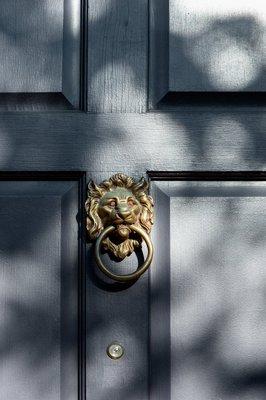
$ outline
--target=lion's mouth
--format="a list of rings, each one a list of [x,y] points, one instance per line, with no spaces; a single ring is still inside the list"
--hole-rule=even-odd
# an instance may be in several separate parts
[[[123,219],[117,216],[115,220],[114,221],[113,220],[114,224],[119,225],[123,224],[124,225],[131,225],[135,222],[132,217],[130,217]]]

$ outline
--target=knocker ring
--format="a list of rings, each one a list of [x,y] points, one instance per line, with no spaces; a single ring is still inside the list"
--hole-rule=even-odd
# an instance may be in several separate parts
[[[95,259],[98,266],[101,271],[110,278],[117,281],[122,282],[126,282],[138,279],[148,268],[152,262],[153,254],[153,246],[149,236],[144,230],[136,226],[130,226],[131,230],[139,234],[143,238],[146,243],[148,251],[147,257],[143,264],[134,272],[130,274],[126,275],[119,275],[112,272],[104,265],[100,257],[100,248],[103,241],[108,235],[116,229],[114,226],[109,226],[102,231],[95,244]]]
[[[97,186],[92,180],[88,186],[88,196],[85,205],[88,237],[91,241],[95,241],[95,259],[98,266],[101,271],[110,278],[120,282],[125,282],[137,280],[150,266],[153,256],[153,246],[150,237],[151,230],[153,225],[154,207],[153,199],[148,192],[148,182],[143,178],[137,181],[121,172],[112,176]],[[136,269],[133,273],[122,275],[117,274],[109,270],[104,264],[101,258],[101,247],[104,246],[104,250],[113,258],[118,261],[121,261],[132,254],[140,246],[143,241],[147,244],[147,257],[143,264]],[[130,233],[136,233],[136,236]]]

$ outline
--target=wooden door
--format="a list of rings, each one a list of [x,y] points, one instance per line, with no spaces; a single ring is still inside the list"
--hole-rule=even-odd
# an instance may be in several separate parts
[[[219,400],[260,400],[265,398],[264,288],[265,230],[265,88],[263,54],[264,9],[259,1],[250,6],[244,1],[210,7],[206,2],[167,0],[62,0],[24,1],[8,0],[1,3],[0,55],[0,200],[1,204],[0,257],[1,262],[0,397],[5,399],[72,400],[149,400]],[[153,237],[155,256],[151,269],[132,285],[123,285],[104,279],[95,266],[93,245],[86,242],[84,205],[86,197],[86,184],[91,178],[98,183],[119,171],[138,179],[143,175],[150,180],[156,215]],[[118,360],[109,359],[105,349],[114,341],[121,343],[125,350],[124,356]],[[134,254],[126,262],[128,271],[133,270],[140,260]]]
[[[262,315],[265,281],[264,261],[265,257],[265,173],[249,172],[213,172],[165,173],[151,172],[152,192],[156,203],[160,209],[154,234],[154,241],[159,244],[156,250],[151,279],[150,321],[151,325],[150,350],[151,364],[151,398],[158,399],[166,398],[173,399],[262,399],[265,395],[264,355],[265,343],[261,338],[266,323]],[[161,234],[165,240],[162,244]]]
[[[82,220],[83,206],[82,195],[84,180],[84,173],[27,173],[2,173],[0,182],[1,192],[1,314],[1,394],[2,398],[37,399],[75,399],[79,390],[79,371],[83,363],[83,324],[84,302],[82,293],[84,264],[82,257]]]

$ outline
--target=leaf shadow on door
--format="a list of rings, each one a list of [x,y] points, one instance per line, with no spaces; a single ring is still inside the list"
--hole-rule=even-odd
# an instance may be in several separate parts
[[[28,114],[2,114],[0,124],[0,161],[2,170],[63,170],[74,169],[87,170],[91,178],[105,178],[114,172],[121,171],[138,176],[147,170],[224,169],[255,169],[263,168],[266,158],[264,128],[265,122],[263,114],[254,109],[247,113],[246,108],[241,106],[234,110],[211,106],[203,110],[196,107],[155,114],[139,115],[99,115],[42,113]],[[140,400],[145,390],[145,379],[148,375],[148,356],[146,346],[148,339],[148,316],[147,281],[144,279],[124,293],[104,293],[104,304],[97,303],[95,295],[96,287],[88,281],[88,370],[93,371],[98,365],[97,355],[102,354],[104,362],[100,365],[103,370],[95,389],[95,399],[116,399],[118,386],[120,398],[136,399]],[[6,317],[8,329],[1,346],[4,355],[8,355],[8,332],[14,331],[16,340],[24,351],[28,351],[31,371],[38,371],[40,361],[44,361],[45,371],[48,371],[49,360],[56,346],[57,340],[52,331],[50,337],[39,329],[44,321],[49,322],[53,316],[52,310],[39,304],[37,293],[29,309],[32,317],[30,326],[18,325],[18,321],[28,312],[20,302],[10,304],[11,318]],[[109,381],[108,393],[101,393],[103,379],[108,379],[108,368],[112,369],[111,361],[106,361],[105,348],[108,344],[107,338],[114,337],[122,341],[124,337],[129,337],[128,349],[133,361],[127,377],[123,374],[123,364],[118,364],[113,373],[114,382],[112,387],[112,375]],[[244,22],[245,30],[241,29],[241,40],[244,45],[249,45],[249,32],[257,29],[257,22],[245,17],[237,21],[233,19],[216,21],[198,36],[199,41],[216,36],[222,31],[234,37],[236,24],[242,27]],[[209,71],[205,71],[206,66],[199,66],[186,53],[187,38],[173,34],[170,40],[176,41],[186,70],[192,71],[194,80],[203,82],[209,90],[216,90],[209,78]],[[116,57],[113,53],[109,53],[110,59],[106,58],[104,64],[99,64],[95,73],[105,70],[106,66],[118,64],[125,64],[130,70],[130,75],[134,77],[134,65],[128,64],[130,45],[127,52]],[[210,346],[215,332],[220,329],[220,320],[195,347],[199,353],[205,345]],[[92,23],[91,29],[95,29],[102,35],[110,17],[108,9],[100,19]],[[136,94],[144,90],[137,73],[133,80]],[[255,81],[262,81],[263,71],[258,68],[257,75],[254,81],[244,88],[252,90]],[[20,257],[22,247],[16,243],[12,249],[13,256]],[[247,374],[246,378],[239,377],[239,384],[245,385],[250,378],[255,383],[255,376],[251,377]],[[37,238],[45,228],[45,223],[39,225],[34,234]],[[44,388],[51,386],[51,372],[47,372],[47,378]],[[36,343],[40,350],[35,354],[31,354],[32,343]],[[113,296],[118,296],[121,307],[118,311],[112,307],[118,302]],[[164,302],[165,294],[158,291],[156,295],[160,301]],[[115,0],[112,5],[113,9],[121,7],[121,1]],[[257,375],[258,383],[265,373],[262,369]],[[47,346],[52,350],[48,355],[43,349]],[[138,294],[146,300],[144,304],[137,298]],[[28,235],[29,242],[35,238]],[[115,380],[120,373],[121,380]],[[109,362],[105,370],[103,365]],[[164,360],[157,359],[158,364]],[[134,348],[138,349],[135,356]],[[139,317],[142,312],[141,323]]]
[[[173,398],[192,398],[194,394],[199,400],[216,398],[227,399],[264,399],[266,390],[265,344],[262,338],[265,327],[264,308],[265,288],[265,274],[263,266],[265,255],[265,243],[266,225],[263,217],[265,210],[265,196],[252,197],[247,195],[221,196],[212,197],[196,195],[189,197],[189,184],[185,195],[175,198],[172,203],[171,236],[171,280],[172,284],[171,297],[171,329],[172,341],[171,345],[172,389]]]
[[[8,398],[15,396],[21,399],[26,395],[30,399],[38,398],[49,399],[57,396],[60,385],[60,282],[61,278],[60,257],[60,224],[61,214],[59,197],[35,197],[16,195],[6,197],[2,194],[0,198],[1,232],[0,250],[1,260],[1,323],[0,338],[1,378],[1,396]]]

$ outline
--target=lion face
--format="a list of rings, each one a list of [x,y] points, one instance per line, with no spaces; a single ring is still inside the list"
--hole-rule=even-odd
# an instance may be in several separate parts
[[[119,226],[123,225],[125,227],[135,224],[139,224],[139,219],[141,211],[141,205],[135,196],[130,190],[123,188],[117,188],[109,191],[100,199],[98,209],[98,213],[102,221],[104,227],[111,225],[116,226],[119,232]]]
[[[131,178],[123,174],[116,174],[109,179],[98,186],[91,182],[88,192],[88,199],[85,206],[87,214],[87,230],[91,238],[94,239],[98,237],[103,229],[111,225],[115,226],[115,230],[110,237],[106,238],[103,242],[105,250],[109,251],[118,258],[122,259],[126,256],[131,254],[140,244],[142,239],[134,234],[130,228],[133,225],[138,225],[148,233],[150,232],[153,221],[153,203],[152,199],[146,192],[148,185],[146,181],[142,179],[137,183]]]

